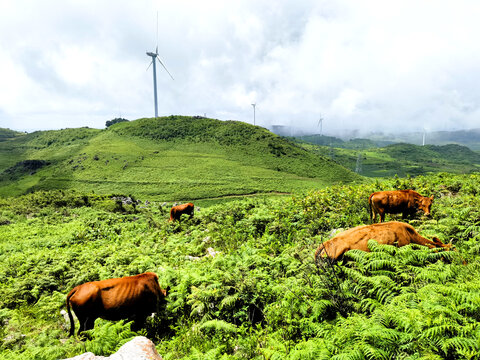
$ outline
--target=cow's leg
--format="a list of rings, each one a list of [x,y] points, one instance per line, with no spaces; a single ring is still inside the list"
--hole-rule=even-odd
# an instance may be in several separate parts
[[[78,314],[77,316],[79,323],[79,328],[77,334],[78,335],[82,334],[80,333],[86,330],[86,325],[88,318],[89,317],[82,314]]]
[[[385,211],[383,210],[379,210],[380,220],[380,222],[384,222],[385,218]]]
[[[136,332],[141,329],[145,326],[146,320],[149,314],[147,314],[141,313],[143,314],[138,314],[135,316],[133,324],[131,326],[131,330]]]
[[[96,318],[97,317],[89,316],[88,315],[86,316],[78,317],[80,323],[80,327],[77,334],[80,335],[80,333],[84,331],[93,329]]]

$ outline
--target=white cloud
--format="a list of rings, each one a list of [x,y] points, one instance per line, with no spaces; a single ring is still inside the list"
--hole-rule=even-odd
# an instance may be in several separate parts
[[[149,60],[144,51],[153,51],[157,42],[156,15],[158,9],[158,45],[160,56],[174,77],[174,81],[158,66],[159,113],[163,115],[176,114],[201,115],[252,122],[252,102],[257,101],[257,124],[289,124],[315,128],[320,114],[324,117],[324,131],[347,128],[417,129],[426,126],[442,129],[478,127],[480,107],[479,74],[480,50],[476,38],[480,25],[477,20],[480,4],[474,0],[402,1],[384,0],[262,1],[146,1],[44,1],[22,0],[0,2],[0,126],[23,130],[86,126],[103,127],[106,120],[120,115],[132,119],[153,115],[152,71],[146,71]]]

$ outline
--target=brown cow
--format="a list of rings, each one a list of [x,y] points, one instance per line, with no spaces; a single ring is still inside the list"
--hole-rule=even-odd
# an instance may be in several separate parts
[[[414,214],[418,210],[423,210],[426,216],[430,215],[430,211],[434,196],[429,197],[425,197],[412,190],[397,190],[395,191],[381,191],[372,193],[369,198],[370,218],[371,222],[375,222],[377,213],[380,215],[380,222],[385,221],[385,214],[388,213],[393,214],[402,213],[402,217],[404,218],[408,215]]]
[[[152,272],[148,272],[139,275],[89,282],[77,286],[72,289],[67,296],[66,304],[71,327],[70,330],[70,337],[74,332],[75,324],[70,310],[70,306],[78,318],[80,325],[78,334],[85,330],[93,329],[95,320],[101,318],[108,320],[118,320],[122,319],[135,320],[132,329],[138,329],[143,326],[148,315],[157,311],[161,301],[166,297],[168,289],[164,290],[160,288],[157,275]]]
[[[379,244],[394,245],[398,247],[404,246],[412,243],[426,246],[430,248],[440,247],[449,250],[452,244],[443,244],[438,238],[434,237],[432,241],[425,238],[418,234],[412,226],[406,223],[394,221],[369,225],[358,226],[343,232],[337,235],[331,239],[321,244],[315,252],[315,259],[317,262],[319,257],[324,258],[328,257],[333,260],[336,260],[349,250],[356,249],[368,251],[368,240],[372,239],[376,240]]]
[[[186,214],[190,216],[190,218],[192,218],[194,214],[194,204],[192,203],[185,203],[187,204],[176,205],[178,206],[173,206],[170,211],[170,217],[169,221],[180,220],[180,218],[182,214]]]

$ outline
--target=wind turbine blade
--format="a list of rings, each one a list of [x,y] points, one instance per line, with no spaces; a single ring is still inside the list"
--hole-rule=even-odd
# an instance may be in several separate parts
[[[158,54],[158,45],[156,46],[156,50],[155,54],[159,55]]]
[[[148,71],[148,70],[153,63],[153,58],[152,61],[147,68],[146,71]]]
[[[174,80],[173,76],[170,73],[166,67],[157,55],[157,57],[156,57],[159,62],[170,76],[172,79],[173,80]]]

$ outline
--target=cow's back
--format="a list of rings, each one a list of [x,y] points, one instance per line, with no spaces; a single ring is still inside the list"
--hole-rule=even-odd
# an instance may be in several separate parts
[[[170,211],[170,217],[169,221],[179,220],[182,214],[186,214],[192,216],[193,216],[194,210],[194,204],[192,203],[188,203],[184,204],[178,205],[172,207]]]
[[[82,308],[82,311],[87,311],[108,320],[117,320],[129,317],[144,309],[151,312],[154,311],[161,295],[161,291],[158,281],[158,276],[154,273],[144,273],[139,275],[120,278],[116,278],[86,283],[77,287],[77,291],[70,299],[73,308]]]
[[[355,249],[365,251],[369,251],[368,246],[368,241],[373,238],[380,244],[403,246],[412,242],[418,243],[418,237],[422,238],[411,225],[401,222],[393,222],[380,223],[369,225],[361,225],[345,231],[337,235],[333,238],[320,245],[315,254],[315,257],[322,256],[328,256],[333,259],[337,259],[347,251]]]
[[[394,191],[385,191],[377,192],[373,193],[370,197],[370,202],[374,204],[376,208],[381,208],[388,212],[401,212],[405,209],[414,206],[414,193],[410,190],[396,190]]]

